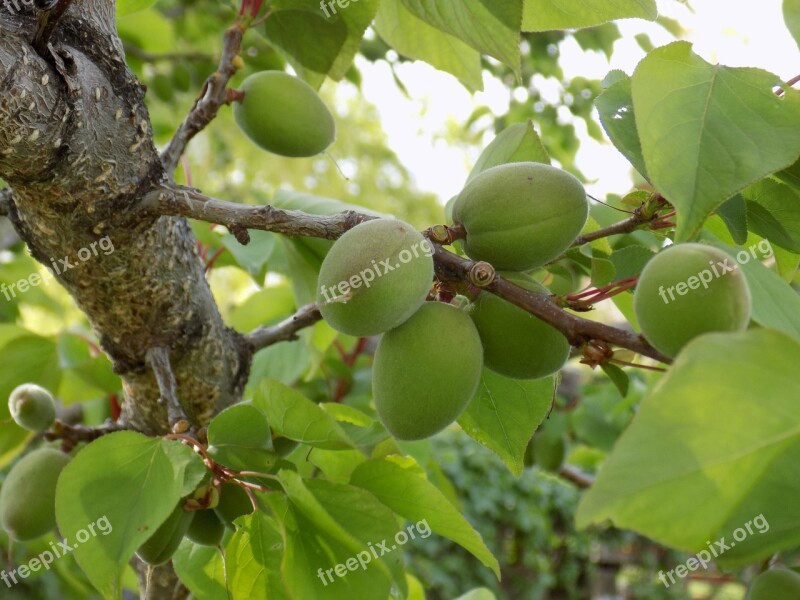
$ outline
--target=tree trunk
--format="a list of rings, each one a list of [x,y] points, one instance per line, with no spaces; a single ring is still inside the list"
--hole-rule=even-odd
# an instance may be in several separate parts
[[[242,336],[224,325],[204,275],[204,267],[196,252],[195,239],[186,220],[179,217],[143,217],[137,207],[143,196],[167,178],[154,145],[148,112],[143,102],[145,90],[128,68],[114,22],[114,0],[75,0],[58,22],[45,50],[38,54],[33,44],[39,23],[37,11],[31,8],[15,15],[0,8],[0,175],[12,189],[5,211],[34,257],[51,270],[89,319],[124,386],[123,418],[129,427],[148,434],[164,434],[169,428],[166,409],[159,399],[159,385],[145,358],[150,347],[168,347],[182,410],[197,426],[205,425],[216,412],[240,399],[250,368],[252,349]],[[182,598],[186,596],[171,573],[158,569],[151,574],[147,598]]]

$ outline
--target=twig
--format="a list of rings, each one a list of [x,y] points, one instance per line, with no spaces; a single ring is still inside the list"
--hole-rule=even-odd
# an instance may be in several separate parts
[[[127,429],[123,423],[107,423],[101,426],[93,427],[77,424],[69,424],[57,419],[50,430],[44,433],[44,438],[49,441],[61,440],[76,445],[80,442],[90,442],[110,433]]]
[[[174,433],[186,433],[190,428],[190,423],[179,401],[177,393],[177,383],[170,363],[169,348],[162,346],[157,346],[149,349],[146,354],[146,358],[153,371],[157,381],[161,397],[160,401],[166,404],[169,425]]]
[[[58,22],[69,7],[73,0],[57,0],[54,6],[49,10],[43,11],[39,16],[39,21],[38,28],[33,41],[33,48],[40,56],[45,57],[47,53],[48,44]]]
[[[217,71],[210,75],[206,81],[193,107],[166,148],[161,155],[162,163],[166,172],[171,174],[176,168],[178,163],[188,144],[194,136],[205,128],[216,116],[221,106],[227,103],[228,96],[227,87],[230,80],[238,69],[235,63],[240,50],[245,29],[244,20],[240,19],[225,32],[223,50]]]
[[[298,339],[297,332],[304,328],[308,327],[322,319],[321,315],[315,304],[311,304],[305,306],[300,309],[291,317],[276,325],[269,327],[260,327],[244,337],[252,346],[255,352],[279,342],[284,341],[290,341]]]
[[[577,238],[571,246],[579,246],[606,237],[619,234],[630,233],[641,227],[643,225],[651,222],[656,219],[656,214],[646,218],[638,209],[632,216],[622,221],[586,234]]]
[[[564,479],[574,484],[581,489],[586,489],[590,487],[594,484],[594,478],[568,465],[562,465],[557,474]]]
[[[13,193],[10,188],[0,189],[0,216],[6,217],[9,215],[11,208]]]
[[[551,325],[565,335],[573,346],[578,347],[595,339],[606,341],[614,345],[628,349],[661,362],[669,364],[671,360],[661,354],[641,336],[600,323],[581,318],[566,312],[559,307],[550,295],[526,290],[506,280],[500,276],[496,276],[495,280],[483,289],[499,296]],[[447,251],[437,244],[433,244],[435,251],[434,258],[439,278],[454,280],[469,280],[469,273],[476,263]]]
[[[269,206],[255,206],[239,204],[208,197],[194,189],[168,184],[147,195],[143,200],[140,209],[153,215],[164,215],[181,216],[226,226],[229,230],[242,229],[255,229],[279,233],[290,236],[302,236],[315,237],[333,240],[338,238],[346,231],[364,221],[373,219],[376,217],[349,211],[330,216],[312,215],[298,211],[284,210]]]

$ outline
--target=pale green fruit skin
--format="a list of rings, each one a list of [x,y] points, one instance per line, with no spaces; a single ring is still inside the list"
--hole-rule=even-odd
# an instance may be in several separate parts
[[[182,508],[183,503],[181,500],[166,520],[142,546],[136,551],[140,559],[152,566],[157,566],[168,562],[173,556],[187,532],[194,518],[196,513],[186,511]]]
[[[747,596],[747,600],[796,600],[800,599],[800,574],[794,571],[787,569],[771,569],[762,573],[756,577]]]
[[[237,124],[250,139],[262,148],[272,153],[288,157],[307,157],[314,156],[326,150],[334,140],[336,132],[334,118],[315,90],[302,80],[280,71],[262,71],[246,78],[240,89],[245,93],[243,101],[234,103],[234,114]]]
[[[396,439],[411,440],[427,438],[440,431],[459,417],[475,393],[480,381],[482,366],[482,350],[478,333],[470,318],[460,309],[441,303],[427,302],[403,325],[384,334],[376,351],[373,369],[373,393],[378,415],[386,428]]]
[[[684,296],[673,290],[674,300],[670,298],[668,288],[687,282],[690,277],[698,277],[699,272],[713,269],[709,262],[727,261],[730,266],[739,265],[736,261],[721,250],[705,245],[694,243],[686,243],[667,248],[651,259],[643,270],[634,294],[634,309],[643,335],[655,348],[668,357],[673,358],[693,338],[708,332],[730,332],[744,330],[750,321],[752,303],[749,287],[740,267],[717,278],[711,273],[712,278],[707,290],[700,283],[698,289],[689,289]],[[658,291],[663,286],[663,297]],[[722,272],[723,268],[717,267],[718,272]]]
[[[205,510],[197,511],[187,531],[186,537],[197,544],[208,546],[218,546],[222,539],[225,531],[225,526],[213,509],[207,509]]]
[[[324,259],[319,274],[317,292],[317,303],[324,319],[339,332],[358,337],[377,335],[398,326],[414,314],[424,302],[432,286],[434,270],[431,245],[417,230],[402,221],[383,219],[366,221],[351,229],[338,239]],[[350,296],[345,303],[338,286],[344,282],[350,287],[341,289]],[[384,273],[386,267],[379,263],[388,259],[393,270]],[[365,280],[371,277],[367,272],[371,272],[373,279],[370,283]]]
[[[522,162],[501,165],[488,169],[477,176],[463,189],[453,207],[453,222],[464,225],[466,238],[463,242],[464,251],[472,259],[490,262],[498,270],[526,271],[544,264],[558,257],[570,246],[580,233],[588,218],[588,203],[585,189],[579,180],[569,173],[548,165],[530,162]]]
[[[34,384],[23,384],[14,389],[9,396],[9,410],[12,417],[19,426],[34,432],[44,432],[52,426],[56,418],[55,403],[53,397],[48,390]]]
[[[14,538],[20,541],[31,541],[53,530],[56,524],[55,509],[55,492],[59,475],[70,459],[69,455],[51,448],[40,448],[23,457],[10,471],[0,490],[0,522],[5,530]]]
[[[468,312],[479,332],[484,350],[484,362],[486,367],[503,376],[519,379],[531,379],[544,377],[555,373],[565,364],[570,352],[569,342],[559,331],[531,314],[491,293],[482,291]],[[549,293],[545,287],[526,277],[516,274],[503,274],[507,279],[523,288],[536,292]]]

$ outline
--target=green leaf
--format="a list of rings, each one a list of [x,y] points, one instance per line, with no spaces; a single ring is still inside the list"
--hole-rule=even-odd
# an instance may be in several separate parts
[[[337,81],[343,78],[352,64],[365,31],[374,18],[378,8],[379,0],[357,0],[342,8],[336,3],[320,5],[319,0],[275,0],[270,8],[273,12],[264,24],[267,39],[281,51],[300,75],[315,87],[319,87],[326,75]]]
[[[627,396],[630,384],[630,380],[626,372],[616,365],[609,363],[605,364],[600,364],[601,368],[609,378],[618,390],[623,398]]]
[[[583,28],[602,24],[612,20],[627,18],[641,18],[653,21],[658,15],[655,0],[584,0],[577,2],[570,0],[525,0],[522,27],[523,31],[543,31],[565,29]]]
[[[181,581],[191,592],[194,600],[229,600],[226,588],[224,567],[222,557],[216,547],[201,546],[184,539],[172,559],[172,563]]]
[[[632,78],[632,89],[637,125],[648,175],[655,188],[675,206],[679,215],[676,242],[685,241],[695,236],[708,216],[727,199],[747,186],[795,162],[800,154],[800,93],[788,88],[780,98],[771,89],[781,81],[777,76],[759,69],[731,68],[711,65],[692,52],[691,45],[685,42],[676,42],[651,52],[638,66]]]
[[[468,89],[474,92],[483,90],[483,84],[480,53],[458,38],[434,27],[413,14],[399,2],[382,2],[378,11],[375,23],[376,30],[382,39],[400,54],[413,59],[425,61],[437,69],[452,74]]]
[[[119,17],[146,9],[156,4],[156,0],[118,0],[116,4],[116,15]]]
[[[615,76],[615,82],[602,93],[596,97],[594,102],[599,114],[601,123],[609,138],[615,146],[628,160],[631,164],[643,177],[648,178],[637,128],[631,89],[631,78],[623,73],[618,72]]]
[[[284,580],[292,582],[292,592],[296,598],[312,598],[344,600],[356,598],[383,600],[388,596],[394,572],[400,573],[398,561],[402,561],[402,552],[392,553],[376,561],[366,547],[368,543],[376,544],[394,535],[398,525],[393,514],[368,493],[352,486],[323,481],[303,480],[295,473],[282,470],[279,475],[287,493],[288,504],[281,510],[281,503],[272,496],[268,498],[283,526],[286,546],[282,567]],[[365,569],[358,561],[359,554],[364,559]],[[334,570],[337,564],[342,565],[337,574]],[[386,561],[394,565],[390,571]],[[327,578],[325,572],[330,570],[331,574]]]
[[[794,188],[771,179],[766,179],[746,189],[743,194],[748,201],[748,213],[751,230],[772,242],[796,253],[800,251],[800,193]],[[759,220],[752,220],[757,214],[750,214],[754,203],[763,208],[765,214],[761,214]]]
[[[499,133],[495,138],[483,151],[467,179],[467,183],[482,172],[492,167],[504,164],[518,162],[534,162],[550,164],[550,159],[535,129],[532,120],[522,123],[514,123]]]
[[[730,566],[759,560],[800,543],[800,517],[792,503],[785,500],[800,493],[800,481],[795,474],[800,455],[800,414],[795,372],[800,358],[800,342],[771,330],[752,330],[740,333],[701,335],[683,350],[668,373],[642,403],[634,421],[619,440],[593,486],[581,500],[576,518],[579,528],[611,518],[617,527],[630,528],[659,542],[691,553],[706,548],[707,541],[725,537],[730,544],[734,531],[760,515],[768,522],[769,532],[746,535],[716,560]]]
[[[278,461],[278,455],[272,451],[272,439],[268,420],[263,412],[250,403],[241,403],[225,409],[212,420],[208,427],[208,436],[209,452],[216,461],[228,467],[241,470],[264,471],[269,469]]]
[[[317,405],[301,394],[273,380],[265,380],[260,386],[253,401],[254,405],[266,414],[270,424],[276,433],[290,439],[324,449],[351,449],[353,445],[337,422]]]
[[[222,243],[233,256],[238,264],[256,281],[262,281],[266,272],[266,266],[272,255],[277,243],[277,239],[275,233],[255,230],[249,230],[250,241],[246,246],[239,243],[233,235],[227,234],[221,238]]]
[[[615,268],[615,276],[617,280],[620,280],[639,275],[645,265],[655,255],[650,249],[643,246],[638,246],[634,245],[625,247],[615,251],[611,254],[610,259]]]
[[[747,204],[742,195],[738,194],[725,202],[718,208],[717,213],[724,222],[733,240],[737,244],[743,244],[747,239],[747,231],[748,227],[747,218]]]
[[[425,520],[433,531],[461,545],[488,567],[500,578],[499,564],[480,536],[469,523],[436,487],[418,473],[416,463],[409,465],[402,465],[392,458],[368,461],[356,468],[351,479],[352,484],[368,490],[396,513],[412,522],[421,522]]]
[[[117,432],[102,437],[87,446],[66,466],[59,479],[56,494],[56,513],[59,529],[66,540],[80,541],[84,534],[78,533],[103,518],[108,520],[108,533],[89,537],[86,543],[75,544],[74,557],[94,586],[107,598],[120,598],[122,574],[134,552],[166,519],[182,497],[199,484],[205,470],[200,458],[186,446],[177,442],[148,437],[134,432]]]
[[[799,47],[800,47],[800,0],[783,0],[783,14],[786,25]]]
[[[748,282],[752,297],[752,320],[760,325],[781,331],[800,340],[800,298],[790,285],[785,282],[775,272],[763,265],[760,261],[753,259],[750,251],[720,245],[720,247],[734,257],[742,270]],[[745,261],[745,255],[740,253],[746,253],[750,258]]]
[[[226,546],[225,551],[229,576],[229,583],[233,598],[255,598],[271,600],[287,600],[292,597],[285,587],[281,578],[281,558],[284,550],[282,537],[277,524],[273,518],[259,510],[250,515],[239,519],[241,525]]]
[[[401,0],[403,5],[413,14],[437,28],[459,38],[481,53],[489,55],[499,60],[509,67],[519,79],[520,76],[520,29],[522,13],[522,0],[505,0],[501,3],[494,0],[463,0],[456,2],[449,0]]]
[[[524,468],[523,460],[526,448],[533,434],[546,415],[552,403],[555,390],[555,377],[532,380],[515,380],[497,374],[484,368],[479,389],[458,421],[466,433],[499,456],[514,475],[520,476]]]

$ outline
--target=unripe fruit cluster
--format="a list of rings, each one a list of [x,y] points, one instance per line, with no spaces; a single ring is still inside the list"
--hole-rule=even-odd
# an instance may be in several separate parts
[[[569,343],[560,332],[527,312],[487,292],[480,292],[472,305],[463,310],[444,303],[424,303],[433,283],[433,247],[415,230],[402,222],[379,219],[360,224],[341,237],[326,256],[319,274],[317,301],[323,316],[332,327],[345,334],[363,336],[383,334],[376,351],[373,372],[373,394],[379,418],[394,438],[410,440],[430,437],[457,419],[478,389],[483,366],[509,377],[533,379],[550,375],[561,368],[569,356]],[[472,258],[493,261],[509,269],[531,269],[561,254],[572,243],[586,221],[588,206],[583,188],[573,176],[549,166],[532,163],[518,163],[489,169],[469,183],[455,203],[454,218],[467,231],[465,249]],[[523,273],[503,273],[521,287],[545,294],[547,290]]]

